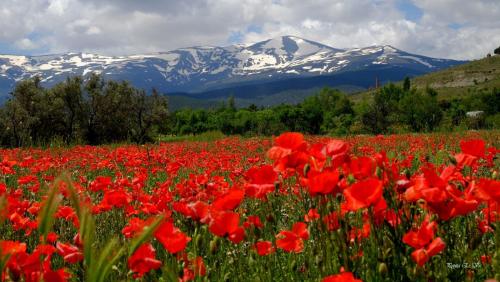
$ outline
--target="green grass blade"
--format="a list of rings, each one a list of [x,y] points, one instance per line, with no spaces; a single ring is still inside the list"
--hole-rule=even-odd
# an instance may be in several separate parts
[[[1,197],[0,198],[0,226],[2,225],[5,219],[5,218],[7,211],[7,201],[5,197],[3,196]]]
[[[81,209],[80,202],[77,191],[76,190],[70,177],[65,171],[61,176],[61,180],[66,183],[70,198],[76,213],[79,218],[81,217]]]
[[[54,222],[54,215],[56,212],[59,204],[61,200],[61,195],[57,192],[59,192],[58,186],[61,179],[56,179],[51,187],[49,187],[49,191],[46,200],[43,205],[40,213],[38,219],[38,228],[39,232],[43,235],[43,241],[45,242]]]
[[[106,281],[106,278],[111,268],[122,255],[125,252],[123,247],[119,248],[116,252],[112,253],[119,241],[115,238],[110,241],[102,251],[97,262],[97,268],[95,274],[96,279],[94,281],[98,282],[102,282]]]
[[[3,273],[8,261],[9,261],[9,260],[11,256],[11,254],[7,254],[5,257],[1,258],[0,259],[0,276]],[[0,248],[0,253],[1,255],[2,251]]]
[[[165,216],[161,215],[152,222],[149,226],[145,227],[143,231],[140,235],[133,239],[130,245],[129,250],[129,256],[133,254],[137,249],[138,247],[151,238],[156,230],[160,225],[163,221],[164,217]]]
[[[93,219],[90,213],[87,209],[82,209],[80,221],[80,236],[83,243],[84,259],[84,265],[89,269],[91,268],[93,261],[93,246],[95,230],[95,224]]]

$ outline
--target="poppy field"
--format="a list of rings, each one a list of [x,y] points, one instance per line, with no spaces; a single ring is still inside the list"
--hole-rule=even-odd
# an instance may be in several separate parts
[[[482,281],[500,278],[500,248],[496,243],[500,233],[497,228],[500,210],[500,134],[497,130],[457,134],[358,136],[343,139],[288,133],[272,138],[245,138],[231,137],[209,142],[196,141],[164,143],[153,145],[79,146],[67,148],[37,149],[0,149],[0,263],[1,281],[255,281]]]

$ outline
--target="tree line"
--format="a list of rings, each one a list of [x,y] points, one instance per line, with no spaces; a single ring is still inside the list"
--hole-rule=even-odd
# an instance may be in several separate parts
[[[46,145],[56,141],[66,144],[96,144],[129,141],[141,143],[151,141],[163,128],[168,117],[168,106],[166,97],[153,90],[152,95],[147,95],[145,91],[134,88],[127,82],[104,81],[101,76],[93,74],[85,81],[80,77],[72,77],[50,88],[42,88],[41,79],[37,77],[19,82],[4,105],[0,110],[0,143],[4,146],[21,146]]]
[[[220,131],[227,135],[235,134],[248,135],[276,135],[285,131],[297,131],[310,134],[346,135],[351,134],[380,134],[414,132],[451,131],[456,130],[490,128],[500,128],[500,90],[480,90],[469,93],[468,97],[437,100],[437,91],[431,88],[421,90],[411,87],[410,79],[406,79],[402,85],[389,84],[378,89],[373,95],[355,103],[350,100],[347,95],[333,89],[325,88],[316,95],[306,98],[303,102],[296,105],[282,105],[266,108],[259,108],[254,105],[246,108],[237,109],[233,97],[216,109],[211,110],[195,109],[183,109],[170,114],[169,132],[176,135],[197,134],[209,131]],[[475,111],[477,115],[468,117],[467,112]]]
[[[252,105],[245,108],[237,108],[235,99],[231,97],[216,109],[184,109],[169,113],[167,97],[154,90],[148,94],[143,90],[138,89],[126,82],[106,81],[99,75],[93,74],[88,78],[72,77],[50,88],[43,88],[38,77],[19,82],[4,105],[0,109],[0,145],[13,147],[51,144],[55,142],[66,144],[98,144],[118,142],[151,142],[159,135],[193,135],[211,131],[219,131],[227,135],[276,135],[286,131],[296,131],[311,134],[345,135],[352,134],[379,134],[413,132],[450,131],[460,129],[500,128],[500,90],[475,90],[465,97],[438,100],[436,90],[429,88],[418,90],[412,86],[407,78],[402,85],[389,84],[378,89],[374,94],[356,102],[351,101],[348,96],[336,90],[327,88],[295,105],[286,104],[265,108]]]

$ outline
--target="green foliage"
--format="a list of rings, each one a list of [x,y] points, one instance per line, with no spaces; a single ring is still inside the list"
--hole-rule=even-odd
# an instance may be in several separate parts
[[[409,91],[411,87],[410,77],[409,79],[409,77],[405,77],[403,84],[403,90],[405,91]]]
[[[411,130],[416,132],[425,131],[431,131],[438,126],[442,118],[442,112],[437,102],[436,96],[428,93],[421,93],[417,92],[415,93],[410,93],[402,98],[399,104],[400,114],[400,118],[403,123],[409,126]]]
[[[69,78],[49,89],[41,88],[39,77],[20,82],[13,91],[12,96],[0,110],[0,144],[7,146],[23,146],[57,144],[96,144],[128,141],[140,143],[162,140],[161,136],[197,136],[206,132],[218,132],[222,135],[277,135],[286,131],[292,131],[314,134],[344,135],[369,133],[374,134],[443,130],[447,131],[466,129],[499,128],[500,89],[471,89],[467,96],[445,99],[439,98],[438,91],[431,87],[419,88],[413,87],[408,77],[401,85],[389,84],[374,92],[372,97],[366,96],[355,104],[339,90],[325,88],[296,105],[284,104],[268,108],[259,108],[253,104],[246,108],[237,108],[238,101],[232,95],[216,109],[181,109],[169,115],[166,97],[153,89],[150,96],[145,91],[134,88],[128,82],[105,81],[98,75],[93,74],[85,83],[80,77]],[[466,116],[469,111],[479,111],[484,113],[477,117]]]
[[[63,197],[59,193],[59,187],[58,187],[60,180],[56,180],[50,188],[48,193],[47,198],[44,203],[40,212],[38,222],[38,227],[40,234],[42,234],[43,241],[45,242],[54,222],[54,216],[61,201]]]
[[[251,105],[247,108],[236,109],[234,98],[230,97],[227,104],[216,110],[196,110],[188,109],[180,110],[174,113],[171,120],[171,133],[176,135],[199,134],[206,131],[217,130],[227,135],[235,134],[246,135],[275,135],[285,131],[298,131],[313,134],[317,134],[341,132],[348,132],[353,118],[354,112],[352,102],[343,94],[336,90],[325,88],[316,95],[308,98],[296,105],[281,105],[266,109],[259,110],[255,105]]]
[[[165,121],[168,117],[167,99],[153,88],[152,95],[148,95],[142,90],[137,89],[125,82],[104,81],[101,76],[93,74],[85,83],[81,77],[69,78],[49,89],[41,88],[39,77],[20,82],[15,88],[10,98],[0,111],[0,144],[10,146],[25,146],[51,144],[55,139],[67,144],[84,143],[98,144],[123,141],[127,140],[140,143],[151,141],[160,131],[166,131]]]

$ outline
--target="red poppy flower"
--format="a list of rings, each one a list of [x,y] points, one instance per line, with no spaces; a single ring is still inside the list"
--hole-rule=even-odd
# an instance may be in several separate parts
[[[140,246],[128,260],[128,268],[134,272],[134,278],[140,278],[146,273],[154,269],[161,268],[162,262],[156,259],[156,252],[152,245],[147,243]]]
[[[70,273],[67,272],[63,269],[56,270],[56,271],[50,269],[43,272],[43,279],[44,281],[57,282],[63,282],[68,281],[71,277]]]
[[[486,149],[485,145],[485,141],[480,139],[473,139],[475,140],[464,141],[460,141],[460,143],[461,151],[466,154],[481,158],[484,157]]]
[[[500,181],[489,179],[481,178],[477,183],[473,183],[473,187],[472,190],[474,194],[478,199],[486,201],[491,200],[493,200],[497,202],[500,202]]]
[[[259,198],[263,198],[266,194],[274,191],[275,187],[275,183],[278,179],[278,175],[275,171],[273,167],[269,165],[265,165],[258,167],[252,167],[247,171],[245,176],[248,181],[245,185],[245,189],[246,193],[249,197]]]
[[[308,144],[304,140],[303,134],[290,132],[288,133],[284,133],[277,137],[275,141],[275,146],[270,149],[267,154],[269,158],[275,161],[275,165],[276,169],[280,171],[284,171],[288,168],[298,169],[300,173],[301,170],[309,160],[309,155],[305,152]]]
[[[426,248],[421,248],[414,251],[411,255],[412,259],[420,266],[423,266],[430,258],[444,250],[445,246],[446,246],[442,239],[438,237],[438,238],[434,239]]]
[[[368,238],[371,232],[371,227],[370,223],[366,222],[365,221],[362,228],[353,228],[349,233],[350,242],[353,243],[357,240],[358,241],[362,240],[360,239]]]
[[[296,234],[294,232],[288,231],[282,231],[275,237],[277,238],[276,243],[277,247],[284,250],[286,252],[293,252],[298,253],[302,252],[304,247],[304,243],[302,239]]]
[[[368,177],[372,177],[374,175],[376,168],[376,163],[374,159],[369,157],[357,157],[359,158],[354,158],[350,160],[349,167],[350,171],[356,179],[363,179]]]
[[[178,212],[187,217],[199,221],[203,223],[208,219],[209,211],[210,206],[206,203],[202,201],[197,201],[195,202],[190,203],[180,202],[174,202],[172,206],[174,211]]]
[[[110,208],[114,207],[119,208],[123,207],[127,205],[132,201],[132,197],[125,191],[121,189],[117,190],[107,190],[104,194],[103,200],[101,204],[105,207],[109,207]]]
[[[284,148],[292,150],[302,150],[306,148],[307,147],[307,143],[305,142],[304,137],[301,133],[293,132],[288,132],[282,134],[275,139],[275,145]]]
[[[266,256],[274,252],[275,250],[273,246],[272,242],[268,241],[258,241],[254,246],[253,248],[257,251],[258,255],[262,256]]]
[[[237,244],[243,241],[245,237],[245,231],[243,227],[238,227],[237,229],[229,234],[228,239],[234,243]]]
[[[313,196],[320,194],[324,195],[333,193],[336,189],[340,174],[337,170],[332,172],[328,171],[322,172],[310,177],[307,182],[308,187],[309,189],[309,193]]]
[[[366,180],[360,181],[352,185],[343,191],[347,202],[346,207],[350,210],[355,211],[362,208],[366,208],[373,204],[376,204],[382,197],[382,191],[383,185],[381,181],[375,178],[371,178]]]
[[[144,227],[148,225],[148,222],[145,221],[139,218],[134,217],[130,219],[127,225],[122,229],[122,234],[127,238],[131,238],[135,236],[138,233],[142,231]]]
[[[211,204],[212,208],[218,210],[234,210],[242,201],[244,197],[245,193],[243,190],[236,189],[232,189],[224,195],[220,197]]]
[[[349,148],[347,143],[341,140],[332,140],[327,143],[326,148],[326,154],[331,157],[331,162],[332,162],[331,166],[335,168],[339,166],[344,162],[347,160]]]
[[[403,237],[403,242],[409,245],[414,248],[421,248],[426,246],[433,238],[435,233],[435,229],[437,228],[437,223],[433,222],[429,223],[428,219],[425,219],[418,230],[412,230],[406,233]]]
[[[191,263],[194,267],[194,272],[196,276],[202,276],[206,275],[206,267],[205,265],[202,257],[199,256],[195,258],[195,259],[191,261]]]
[[[334,212],[331,213],[323,217],[323,221],[328,231],[332,231],[336,230],[340,228],[339,218],[338,213],[334,211]]]
[[[261,221],[259,216],[248,216],[246,221],[243,223],[243,227],[248,229],[249,228],[253,226],[258,229],[262,228],[264,226]]]
[[[164,247],[169,253],[174,254],[184,250],[186,247],[187,243],[191,241],[191,238],[186,235],[181,231],[175,227],[173,223],[169,221],[167,221],[162,224],[158,228],[155,233],[155,237]]]
[[[407,233],[403,236],[403,242],[411,246],[416,249],[411,255],[412,259],[418,264],[416,265],[422,266],[433,256],[444,250],[445,244],[441,238],[434,238],[435,230],[438,227],[436,222],[429,223],[428,218],[426,218],[422,223],[421,227],[416,231],[412,230]]]
[[[426,250],[429,257],[431,257],[443,251],[446,245],[443,240],[439,237],[437,237],[427,246]]]
[[[353,273],[349,272],[344,272],[342,273],[328,276],[322,279],[322,282],[361,282],[363,281],[359,279],[355,279]]]
[[[307,225],[302,222],[296,222],[293,227],[291,231],[286,230],[279,233],[276,237],[277,238],[276,242],[276,246],[281,249],[282,249],[286,252],[290,252],[299,253],[303,251],[304,245],[303,240],[307,240],[309,237],[309,233],[307,229]]]
[[[68,244],[57,242],[56,246],[57,252],[58,254],[62,256],[64,260],[68,263],[73,264],[83,260],[83,254],[80,249],[76,246]]]
[[[22,253],[26,252],[26,243],[22,243],[17,241],[8,241],[0,240],[0,257],[2,258],[8,255],[13,255],[17,253]]]
[[[423,248],[415,250],[411,253],[411,257],[414,262],[418,264],[416,265],[423,266],[429,259],[429,255],[428,257],[427,253],[424,248]]]
[[[320,218],[320,214],[318,213],[317,209],[310,209],[306,215],[304,215],[304,221],[307,222],[312,222]]]
[[[228,211],[212,211],[211,214],[211,220],[209,224],[209,231],[216,235],[220,237],[224,237],[226,235],[233,233],[238,229],[240,217],[239,213]]]
[[[292,228],[292,232],[293,232],[299,236],[301,238],[305,240],[309,239],[309,232],[307,228],[307,224],[302,222],[298,222],[294,224]]]
[[[107,188],[112,185],[112,181],[111,177],[103,176],[97,176],[94,181],[91,182],[90,185],[89,189],[94,192],[99,191],[101,191]]]
[[[310,156],[306,153],[302,151],[295,151],[280,159],[275,163],[275,168],[279,171],[284,173],[287,169],[291,169],[297,171],[302,175],[304,170],[305,165],[310,161]]]
[[[461,167],[466,166],[474,166],[478,158],[485,158],[485,142],[482,140],[471,140],[469,141],[460,141],[460,145],[462,153],[455,154],[455,157],[457,162],[457,166]]]

